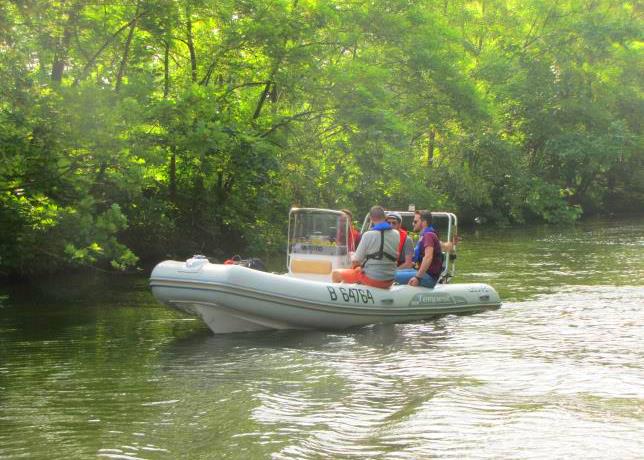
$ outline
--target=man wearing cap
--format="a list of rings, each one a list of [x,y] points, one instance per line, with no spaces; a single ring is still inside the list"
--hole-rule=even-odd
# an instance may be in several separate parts
[[[356,251],[352,258],[353,268],[335,270],[331,273],[333,282],[357,283],[380,288],[388,289],[394,281],[398,256],[397,249],[400,239],[398,231],[393,229],[387,221],[384,209],[380,206],[373,206],[369,213],[373,228],[363,234]]]
[[[399,257],[397,263],[399,271],[401,269],[413,268],[414,245],[413,241],[406,230],[401,227],[402,221],[402,217],[400,213],[391,211],[387,213],[387,221],[391,224],[392,228],[398,231],[400,235],[400,239],[398,249]]]

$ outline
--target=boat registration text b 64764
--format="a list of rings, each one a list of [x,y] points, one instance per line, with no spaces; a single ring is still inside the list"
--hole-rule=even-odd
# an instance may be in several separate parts
[[[327,287],[331,301],[337,301],[341,299],[345,302],[353,303],[374,304],[374,299],[372,294],[368,289],[352,288],[326,286]]]

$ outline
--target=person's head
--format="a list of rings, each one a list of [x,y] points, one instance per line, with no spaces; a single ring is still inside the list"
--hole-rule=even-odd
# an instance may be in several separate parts
[[[371,221],[375,224],[385,221],[386,217],[385,211],[384,210],[382,206],[380,206],[376,205],[371,208],[369,214]]]
[[[341,212],[347,215],[350,221],[354,220],[353,219],[352,212],[348,209],[344,208],[346,209],[341,209]]]
[[[387,215],[387,222],[389,222],[394,229],[399,229],[402,222],[402,216],[397,212],[388,212]]]
[[[413,223],[415,232],[418,232],[430,226],[432,222],[432,216],[430,211],[425,210],[415,211],[414,219]]]

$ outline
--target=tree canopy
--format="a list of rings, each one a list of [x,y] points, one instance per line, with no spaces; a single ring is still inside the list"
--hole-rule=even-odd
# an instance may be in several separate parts
[[[570,222],[586,214],[642,209],[644,190],[641,122],[642,111],[642,17],[637,3],[602,0],[547,1],[541,0],[392,0],[388,2],[329,0],[8,0],[0,4],[0,274],[26,274],[58,270],[71,265],[91,265],[127,269],[143,261],[201,253],[220,256],[236,251],[251,253],[277,250],[283,245],[286,214],[291,205],[365,210],[376,203],[392,208],[416,207],[457,210],[465,220],[480,216],[497,223]]]

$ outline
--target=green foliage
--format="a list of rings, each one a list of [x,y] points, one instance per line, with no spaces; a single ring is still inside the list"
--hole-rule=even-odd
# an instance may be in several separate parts
[[[542,217],[546,222],[555,223],[569,223],[574,222],[582,213],[582,208],[578,205],[569,205],[564,199],[573,193],[567,189],[561,189],[551,184],[545,182],[537,178],[530,181],[530,186],[527,191],[526,202],[529,211],[538,216]]]
[[[465,221],[479,216],[503,225],[528,221],[569,222],[589,214],[642,209],[644,182],[642,158],[641,18],[633,4],[598,1],[565,2],[445,1],[425,0],[380,2],[325,0],[320,1],[154,0],[102,3],[11,0],[0,4],[0,274],[31,274],[87,265],[124,270],[165,257],[185,257],[197,252],[219,257],[268,253],[282,249],[289,206],[350,207],[359,215],[375,203],[402,209],[412,202],[421,208],[456,210]]]

